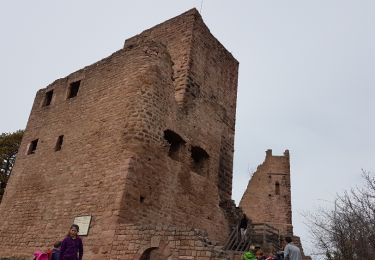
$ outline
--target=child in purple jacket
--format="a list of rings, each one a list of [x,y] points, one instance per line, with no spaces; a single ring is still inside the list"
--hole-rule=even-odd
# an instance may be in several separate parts
[[[78,235],[79,230],[79,226],[75,224],[71,225],[71,226],[68,234],[62,242],[61,244],[60,255],[60,260],[82,260],[83,254],[83,244],[81,239]]]

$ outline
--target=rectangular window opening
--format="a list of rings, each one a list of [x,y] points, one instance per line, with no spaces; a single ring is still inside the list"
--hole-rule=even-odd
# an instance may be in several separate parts
[[[63,140],[64,136],[62,135],[58,137],[55,148],[55,151],[60,151],[62,148]]]
[[[38,142],[38,139],[36,139],[32,141],[29,145],[29,146],[27,154],[34,154],[36,150]]]
[[[164,131],[164,139],[168,142],[169,146],[168,156],[177,161],[181,160],[180,159],[180,155],[184,148],[185,143],[186,143],[181,136],[171,130],[168,129]]]
[[[70,83],[69,89],[68,91],[68,95],[67,97],[68,99],[76,97],[78,94],[79,89],[80,85],[80,81],[81,83],[80,79],[79,81],[77,81]]]
[[[203,149],[202,148],[197,146],[193,146],[191,149],[192,166],[192,170],[199,174],[203,176],[207,176],[209,168],[209,156],[207,152]]]
[[[49,106],[51,103],[53,95],[53,90],[51,90],[45,93],[44,103],[43,101],[43,106]]]

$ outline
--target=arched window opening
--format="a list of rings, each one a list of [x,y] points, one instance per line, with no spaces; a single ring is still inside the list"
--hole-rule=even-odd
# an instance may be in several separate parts
[[[280,186],[279,182],[276,182],[275,185],[275,193],[276,195],[280,195]]]
[[[193,146],[191,149],[192,165],[192,170],[196,172],[201,175],[206,176],[208,172],[209,164],[208,165],[209,160],[209,156],[207,152],[203,149],[197,146]]]
[[[171,255],[168,249],[169,248],[165,248],[151,247],[144,251],[140,258],[140,260],[166,260],[171,259]]]
[[[149,260],[151,259],[151,255],[152,251],[154,251],[158,249],[157,247],[153,247],[151,248],[147,248],[149,249],[145,250],[143,254],[141,255],[140,260]]]
[[[174,132],[170,130],[165,130],[164,133],[164,139],[170,144],[168,154],[172,159],[179,161],[181,156],[181,153],[182,149],[186,142],[185,142],[181,136]]]

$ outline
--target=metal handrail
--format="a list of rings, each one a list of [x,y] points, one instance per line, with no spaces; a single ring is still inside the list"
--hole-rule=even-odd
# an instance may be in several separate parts
[[[244,251],[248,250],[252,242],[259,242],[263,244],[270,243],[274,244],[275,248],[279,248],[280,235],[279,230],[272,226],[265,223],[253,223],[248,226],[247,233],[246,231],[245,237],[242,238],[240,232],[239,224],[234,228],[227,239],[223,249],[225,250],[238,251]]]
[[[240,233],[239,230],[239,225],[232,230],[224,246],[224,250],[237,251],[244,251],[248,250],[252,240],[251,239],[251,234],[250,230],[247,230],[245,237],[242,238]]]

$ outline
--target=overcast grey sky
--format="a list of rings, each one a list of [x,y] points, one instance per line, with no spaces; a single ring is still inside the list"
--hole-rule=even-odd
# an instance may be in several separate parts
[[[273,149],[274,154],[282,154],[285,149],[289,149],[291,157],[293,219],[296,234],[301,235],[306,248],[309,238],[301,213],[333,199],[335,194],[360,183],[361,168],[374,172],[375,126],[373,115],[375,108],[375,72],[375,1],[335,0],[288,0],[282,1],[250,0],[225,1],[221,0],[204,0],[201,15],[213,34],[234,56],[240,63],[237,110],[233,190],[233,197],[238,203],[247,184],[250,174],[264,159],[266,149]],[[119,1],[72,1],[35,0],[31,1],[0,1],[0,69],[1,73],[0,94],[0,132],[8,132],[25,128],[36,91],[57,79],[107,56],[121,48],[125,39],[194,7],[201,10],[201,0]]]

